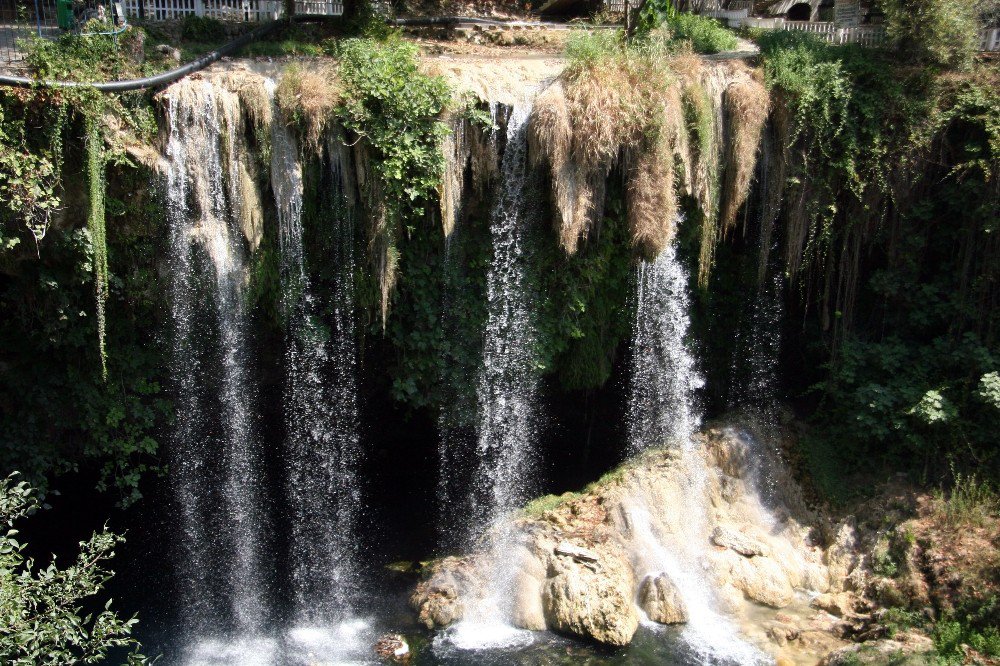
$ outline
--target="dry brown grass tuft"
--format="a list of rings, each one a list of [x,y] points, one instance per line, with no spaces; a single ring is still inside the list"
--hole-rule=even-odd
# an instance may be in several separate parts
[[[639,153],[628,171],[628,185],[626,193],[626,201],[630,233],[633,246],[644,258],[651,261],[670,245],[674,237],[677,208],[672,151],[662,141]]]
[[[672,77],[660,59],[629,53],[619,53],[571,68],[562,79],[543,93],[535,103],[529,136],[532,158],[535,163],[547,162],[551,172],[553,194],[559,214],[556,226],[560,244],[566,253],[572,255],[603,215],[606,179],[614,163],[625,153],[646,155],[645,143],[659,134],[664,109],[670,104]]]
[[[763,84],[755,78],[749,76],[730,85],[724,95],[724,106],[727,117],[729,130],[721,195],[720,223],[723,234],[729,233],[735,223],[737,213],[747,199],[756,164],[756,157],[764,125],[767,119],[770,107],[769,95]]]
[[[269,131],[273,118],[273,107],[270,94],[263,77],[255,73],[245,70],[234,70],[226,73],[225,78],[226,87],[238,95],[240,103],[249,123],[256,131]]]
[[[578,71],[570,72],[566,82],[567,102],[573,122],[574,134],[573,151],[575,159],[580,163],[590,165],[610,164],[622,149],[635,149],[647,132],[658,120],[665,96],[672,77],[664,63],[654,58],[627,54],[616,58],[601,59]]]
[[[573,126],[563,84],[557,81],[538,97],[533,108],[533,113],[528,129],[529,153],[534,165],[549,164],[554,202],[559,216],[556,226],[561,246],[569,254],[574,254],[580,236],[583,232],[584,223],[577,218],[577,196],[576,189],[577,167],[571,157],[573,138]]]
[[[675,172],[675,159],[683,145],[683,124],[680,95],[677,87],[673,86],[665,97],[656,134],[644,143],[628,170],[628,184],[626,192],[626,205],[632,245],[645,259],[652,260],[670,245],[675,235],[678,205]]]
[[[685,83],[699,81],[704,71],[704,60],[692,50],[688,49],[677,52],[669,60],[669,68]]]
[[[323,69],[315,71],[308,71],[293,65],[285,70],[276,91],[276,101],[285,119],[298,125],[303,132],[306,144],[316,152],[321,149],[323,132],[332,116],[334,109],[341,99],[342,89],[336,74],[332,69]]]

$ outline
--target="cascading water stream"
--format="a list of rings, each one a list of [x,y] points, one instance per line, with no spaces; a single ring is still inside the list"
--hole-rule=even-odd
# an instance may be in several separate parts
[[[642,501],[634,498],[626,504],[632,538],[631,550],[639,580],[648,575],[664,575],[675,585],[688,612],[688,619],[681,636],[702,663],[755,664],[764,656],[740,638],[737,627],[718,612],[710,581],[705,579],[701,558],[709,543],[705,466],[700,462],[695,437],[701,421],[694,392],[704,384],[686,339],[690,322],[687,272],[677,256],[676,247],[671,245],[654,261],[640,264],[638,271],[629,409],[629,447],[634,454],[653,446],[670,446],[678,450],[680,463],[688,472],[683,489],[683,509],[687,514],[683,534],[660,535],[654,532],[649,507]]]
[[[695,402],[695,391],[703,385],[703,380],[697,372],[695,358],[687,346],[686,337],[690,323],[687,273],[676,256],[676,247],[670,246],[653,262],[642,262],[638,269],[636,308],[628,416],[628,441],[633,454],[652,446],[669,445],[689,449],[700,424],[700,417]]]
[[[487,278],[488,318],[484,338],[483,363],[477,386],[478,412],[477,469],[474,476],[471,533],[489,533],[484,553],[495,565],[478,598],[469,603],[464,619],[442,636],[448,642],[460,648],[475,649],[520,646],[532,640],[531,633],[510,626],[509,611],[511,586],[518,564],[508,553],[513,536],[502,520],[525,501],[530,491],[536,433],[537,376],[535,372],[533,316],[526,276],[526,234],[527,122],[531,109],[529,105],[514,106],[507,121],[506,148],[502,157],[500,186],[490,225],[494,254]]]
[[[485,499],[480,499],[474,509],[474,521],[479,528],[492,524],[523,503],[529,491],[536,426],[537,375],[535,369],[533,316],[526,278],[525,216],[526,210],[527,141],[527,120],[530,114],[530,106],[513,107],[507,122],[507,143],[502,162],[502,179],[490,226],[494,255],[487,278],[488,319],[484,337],[483,363],[477,386],[478,410],[478,488],[485,489]]]
[[[287,492],[292,511],[291,554],[295,621],[305,625],[323,626],[349,617],[360,587],[357,526],[361,504],[357,472],[362,454],[359,439],[356,368],[357,354],[353,324],[353,225],[340,191],[335,196],[333,236],[336,256],[329,257],[336,274],[332,291],[328,295],[332,315],[328,329],[318,321],[319,303],[306,270],[303,243],[302,212],[303,183],[297,143],[287,126],[281,121],[273,123],[271,175],[278,212],[282,286],[286,333],[284,409],[287,435]],[[331,139],[329,149],[334,186],[342,182],[341,152]]]
[[[765,132],[757,174],[758,189],[757,193],[760,235],[758,242],[759,279],[737,334],[737,342],[730,372],[728,407],[742,412],[754,427],[755,432],[743,431],[740,436],[751,446],[750,478],[765,504],[773,503],[776,491],[774,470],[769,467],[782,458],[777,438],[779,427],[779,414],[777,370],[781,348],[781,324],[783,316],[784,273],[777,265],[778,242],[772,234],[774,203],[770,201],[770,135]],[[769,515],[762,505],[762,515]]]
[[[477,410],[475,391],[478,387],[469,385],[467,379],[479,370],[478,361],[469,361],[482,355],[471,353],[477,343],[462,338],[463,301],[470,296],[462,291],[471,289],[466,251],[467,231],[458,224],[461,215],[467,167],[474,161],[470,153],[472,141],[465,118],[460,118],[452,124],[453,134],[445,140],[444,148],[446,165],[442,191],[442,222],[445,238],[442,266],[442,296],[440,320],[447,344],[442,355],[440,381],[448,395],[438,413],[438,475],[436,496],[438,508],[438,546],[445,552],[465,547],[470,523],[469,489],[477,463],[475,418]],[[502,105],[492,101],[489,106],[492,128],[499,127]],[[498,130],[488,131],[489,156],[495,156],[498,151]]]
[[[186,556],[180,572],[192,612],[185,613],[193,632],[220,633],[228,623],[238,635],[256,635],[266,619],[265,595],[268,582],[262,571],[260,535],[265,533],[260,452],[254,413],[256,393],[250,381],[244,291],[247,274],[242,237],[230,210],[225,178],[230,176],[222,154],[225,131],[232,131],[237,122],[238,104],[207,82],[194,82],[174,90],[168,98],[170,127],[167,149],[167,204],[170,226],[171,306],[174,339],[171,368],[177,381],[178,411],[172,440],[172,484],[180,509]],[[221,498],[214,498],[208,479],[221,475]],[[203,322],[206,311],[212,313],[210,325]],[[231,618],[218,617],[224,606]],[[200,279],[210,274],[215,280]]]

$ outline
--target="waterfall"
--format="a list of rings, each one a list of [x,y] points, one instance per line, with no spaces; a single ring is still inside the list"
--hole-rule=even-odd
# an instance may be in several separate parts
[[[444,552],[464,548],[470,521],[469,490],[477,464],[476,449],[477,436],[475,422],[477,407],[476,384],[467,380],[479,373],[482,354],[478,340],[469,338],[462,324],[470,317],[470,300],[478,294],[473,285],[475,269],[470,267],[468,231],[459,224],[467,178],[466,169],[470,169],[477,188],[484,188],[489,179],[489,165],[499,160],[499,130],[501,104],[490,102],[491,129],[472,128],[464,117],[455,117],[452,122],[452,134],[442,147],[446,161],[441,211],[444,240],[442,264],[442,293],[440,317],[445,343],[442,353],[439,381],[446,396],[438,413],[438,474],[436,491],[438,511],[438,546]]]
[[[754,433],[745,431],[740,434],[750,446],[750,479],[757,489],[765,505],[773,503],[776,493],[774,464],[781,459],[780,446],[777,439],[779,425],[777,372],[781,346],[781,325],[783,314],[784,274],[780,267],[778,241],[773,236],[774,212],[771,208],[770,135],[765,133],[757,172],[759,229],[758,250],[758,280],[748,298],[748,311],[744,313],[738,331],[733,361],[730,369],[728,407],[743,412],[756,429]]]
[[[773,236],[774,214],[770,189],[772,185],[770,172],[771,138],[765,131],[758,167],[757,180],[759,184],[757,189],[759,225],[758,254],[758,279],[756,288],[750,298],[750,309],[741,322],[730,378],[729,407],[743,410],[766,430],[772,430],[777,424],[777,366],[780,353],[784,279],[783,271],[777,266],[778,242]]]
[[[638,267],[637,289],[628,413],[628,439],[631,452],[636,453],[648,447],[669,444],[687,448],[700,425],[700,417],[695,402],[695,391],[703,385],[703,380],[697,372],[695,359],[685,340],[690,322],[689,317],[688,274],[676,256],[676,247],[670,245],[652,262],[642,262]]]
[[[671,245],[653,261],[641,263],[638,269],[628,424],[630,451],[636,453],[653,446],[670,446],[678,450],[681,463],[688,471],[683,492],[683,509],[687,514],[682,534],[658,534],[654,532],[649,507],[639,498],[626,503],[632,540],[630,548],[638,581],[647,575],[665,575],[677,588],[689,615],[681,636],[702,661],[709,663],[757,664],[764,656],[740,637],[738,628],[720,613],[701,558],[709,545],[707,481],[695,438],[701,419],[694,392],[704,383],[696,368],[696,360],[686,340],[690,323],[687,272],[677,256],[676,245]],[[647,623],[652,629],[660,625]]]
[[[319,300],[306,271],[303,244],[302,211],[303,181],[297,143],[287,126],[279,120],[272,125],[272,185],[278,210],[283,304],[286,332],[284,409],[287,437],[287,493],[291,507],[291,558],[295,621],[306,624],[326,624],[349,615],[359,587],[358,542],[357,526],[361,503],[357,473],[361,457],[358,419],[353,280],[353,223],[341,190],[333,198],[333,239],[335,255],[327,258],[335,268],[334,286],[328,297],[332,321],[319,321]],[[340,148],[333,139],[329,143],[332,184],[341,184],[344,167]]]
[[[507,126],[507,142],[502,161],[501,183],[492,215],[490,230],[494,254],[487,277],[488,318],[484,336],[483,362],[477,385],[478,418],[477,447],[479,462],[475,487],[483,492],[474,509],[476,528],[489,525],[520,505],[529,493],[536,424],[535,406],[537,390],[532,313],[526,276],[525,219],[527,159],[526,123],[531,107],[518,105],[511,112]]]
[[[526,273],[526,235],[527,123],[531,106],[514,106],[507,121],[506,147],[502,157],[500,183],[490,225],[494,255],[487,277],[488,319],[484,335],[483,362],[477,384],[478,426],[476,448],[479,463],[474,475],[471,535],[486,530],[490,533],[485,555],[496,564],[479,595],[468,605],[464,619],[435,640],[439,648],[446,642],[463,649],[511,647],[532,642],[532,633],[511,627],[509,616],[513,578],[520,563],[509,554],[514,534],[502,519],[523,503],[530,492],[536,430],[537,377],[535,368],[532,306]]]
[[[204,81],[177,86],[168,95],[169,135],[166,150],[167,205],[170,230],[171,311],[173,323],[171,373],[177,383],[177,416],[171,440],[171,482],[178,505],[185,556],[179,571],[185,590],[187,620],[195,632],[217,632],[228,618],[236,632],[243,635],[258,633],[266,619],[265,593],[268,584],[261,565],[261,535],[265,533],[261,463],[255,414],[256,392],[250,380],[244,286],[247,278],[244,242],[237,222],[230,213],[231,203],[226,181],[233,163],[223,155],[223,146],[239,123],[239,107],[236,98]],[[215,497],[212,479],[221,477],[221,492]]]

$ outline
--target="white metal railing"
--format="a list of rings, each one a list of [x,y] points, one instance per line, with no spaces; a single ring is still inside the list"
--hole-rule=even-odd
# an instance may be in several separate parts
[[[749,12],[747,9],[731,10],[717,10],[704,12],[703,15],[709,17],[725,21],[731,24],[738,21],[742,21],[748,18]]]
[[[830,22],[794,21],[785,20],[784,25],[784,29],[791,30],[796,30],[816,34],[830,41],[835,34],[837,29],[834,23]]]
[[[855,43],[867,46],[876,46],[886,41],[886,32],[884,27],[879,25],[866,25],[841,28],[837,28],[835,23],[828,22],[789,21],[782,18],[767,18],[750,17],[729,19],[729,25],[733,27],[744,26],[770,30],[797,30],[811,33],[824,40],[834,44],[846,44]]]
[[[866,25],[838,28],[834,22],[790,21],[781,17],[767,18],[747,16],[746,10],[720,10],[704,12],[704,14],[727,22],[729,26],[735,28],[743,26],[768,30],[797,30],[811,33],[833,44],[859,44],[865,46],[878,46],[887,42],[888,37],[884,25]],[[1000,52],[1000,27],[981,30],[979,50],[985,52]]]
[[[182,18],[187,15],[204,16],[226,21],[263,21],[277,19],[284,13],[284,0],[143,0],[145,20],[162,21]],[[315,0],[296,0],[295,8],[298,14],[329,16],[338,16],[343,14],[343,3],[339,1]],[[123,0],[123,10],[130,19],[138,19],[140,13],[139,8],[140,0]]]

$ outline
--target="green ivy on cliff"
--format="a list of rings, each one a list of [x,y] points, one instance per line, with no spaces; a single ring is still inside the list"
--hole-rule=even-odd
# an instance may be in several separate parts
[[[450,100],[450,91],[443,78],[423,75],[417,67],[417,47],[392,36],[384,43],[371,39],[348,39],[339,44],[339,73],[343,86],[343,101],[338,113],[343,127],[364,146],[371,178],[364,186],[371,223],[369,237],[378,285],[378,295],[382,327],[386,324],[390,298],[394,288],[400,256],[398,241],[400,233],[410,234],[423,217],[424,207],[437,188],[444,166],[440,142],[448,130],[438,117]]]
[[[993,400],[991,379],[1000,367],[996,338],[1000,324],[1000,247],[997,242],[997,220],[1000,215],[1000,91],[996,70],[984,65],[963,73],[941,73],[899,61],[894,54],[855,47],[832,47],[805,35],[778,32],[760,38],[765,71],[778,105],[774,117],[777,142],[789,147],[780,200],[785,263],[804,325],[796,338],[806,366],[823,366],[822,372],[806,371],[795,385],[810,377],[816,429],[806,440],[806,457],[828,491],[843,491],[845,473],[905,468],[930,481],[941,477],[946,456],[1000,476],[1000,457],[994,434],[1000,426],[1000,405]]]

